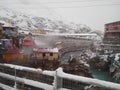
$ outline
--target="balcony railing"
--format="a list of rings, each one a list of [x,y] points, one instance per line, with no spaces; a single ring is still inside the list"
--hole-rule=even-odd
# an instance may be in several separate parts
[[[7,90],[87,90],[90,86],[94,86],[102,89],[99,90],[120,90],[120,84],[104,81],[96,79],[90,78],[79,76],[68,74],[63,72],[62,68],[59,68],[55,71],[43,71],[40,69],[31,68],[20,66],[8,64],[0,64],[0,88]]]
[[[103,41],[103,43],[108,44],[120,44],[120,38],[104,38]]]

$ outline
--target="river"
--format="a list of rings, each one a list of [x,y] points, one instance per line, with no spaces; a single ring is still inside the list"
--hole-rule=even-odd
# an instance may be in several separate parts
[[[98,79],[112,82],[113,81],[111,76],[110,75],[108,71],[101,71],[91,68],[89,69],[93,76],[93,77]]]
[[[92,68],[89,68],[89,70],[92,74],[94,78],[98,79],[112,82],[113,81],[111,76],[110,75],[108,71],[102,71],[96,70]],[[67,62],[70,57],[70,55],[77,56],[81,54],[83,52],[81,51],[77,51],[73,52],[70,52],[63,54],[61,58],[60,59],[62,63],[67,63]]]
[[[80,55],[80,53],[83,51],[71,51],[73,52],[68,52],[63,54],[60,58],[61,63],[67,63],[71,55],[75,56],[73,57]]]

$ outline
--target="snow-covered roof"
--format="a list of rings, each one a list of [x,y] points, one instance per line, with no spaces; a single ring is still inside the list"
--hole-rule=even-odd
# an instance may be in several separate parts
[[[56,42],[56,44],[61,44],[63,42]]]
[[[30,32],[31,31],[25,30],[18,30],[18,33],[29,34]]]
[[[68,35],[81,36],[97,36],[97,34],[84,33],[77,34],[75,33],[72,34],[68,33],[49,33],[45,35],[53,35],[64,36]]]
[[[5,22],[0,20],[0,24],[4,24]]]
[[[2,26],[5,27],[9,27],[14,28],[16,27],[8,23],[6,23]]]
[[[14,28],[16,27],[11,24],[1,20],[0,23],[3,24],[3,27],[10,27]]]
[[[58,53],[58,48],[34,48],[33,51],[36,52],[49,52]]]

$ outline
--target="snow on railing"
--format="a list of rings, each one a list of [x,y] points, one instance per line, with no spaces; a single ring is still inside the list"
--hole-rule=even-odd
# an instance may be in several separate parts
[[[53,85],[51,85],[37,81],[32,80],[24,78],[19,78],[21,77],[14,76],[0,72],[0,77],[15,81],[15,82],[19,82],[24,84],[29,85],[34,87],[43,89],[47,90],[68,90],[70,90],[66,88],[66,89],[65,88],[63,89],[63,79],[65,79],[78,82],[87,84],[91,85],[95,85],[100,87],[114,90],[120,90],[120,84],[109,82],[96,79],[90,78],[79,76],[74,75],[70,74],[64,73],[62,68],[59,68],[55,71],[43,71],[40,69],[38,69],[26,67],[16,65],[6,64],[0,64],[0,66],[3,66],[12,68],[18,70],[22,70],[20,71],[24,70],[30,72],[41,74],[49,76],[53,76],[54,78]],[[4,87],[1,83],[0,86],[2,89],[2,85]],[[7,87],[6,85],[5,87]],[[8,88],[7,90],[9,90]]]
[[[5,85],[1,83],[0,82],[0,87],[5,90],[19,90],[12,87]]]
[[[0,73],[0,77],[1,77],[11,80],[15,81],[28,85],[33,86],[39,88],[40,88],[47,90],[53,90],[53,86],[51,85],[50,85],[36,81],[31,80],[23,78],[16,77],[8,74]]]
[[[38,69],[27,67],[17,65],[9,64],[1,64],[0,62],[0,66],[3,66],[11,68],[18,70],[31,72],[36,73],[42,74],[45,75],[54,76],[54,72],[56,71],[50,71],[46,70],[42,71],[41,69]]]
[[[120,84],[109,82],[101,80],[90,78],[79,76],[68,74],[63,72],[62,68],[58,68],[57,71],[57,76],[61,78],[70,79],[68,80],[78,81],[83,83],[90,84],[98,86],[105,88],[111,89],[114,90],[120,90]]]

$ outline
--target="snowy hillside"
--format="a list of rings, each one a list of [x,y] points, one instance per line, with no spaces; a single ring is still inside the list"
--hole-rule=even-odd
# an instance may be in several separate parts
[[[47,30],[51,30],[52,32],[69,33],[84,33],[88,32],[87,33],[91,31],[91,30],[88,26],[81,24],[68,23],[64,23],[63,21],[54,20],[42,17],[32,16],[33,15],[24,14],[22,13],[11,9],[0,7],[0,21],[8,22],[13,24],[13,25],[17,26],[19,30],[29,30],[38,29]]]

